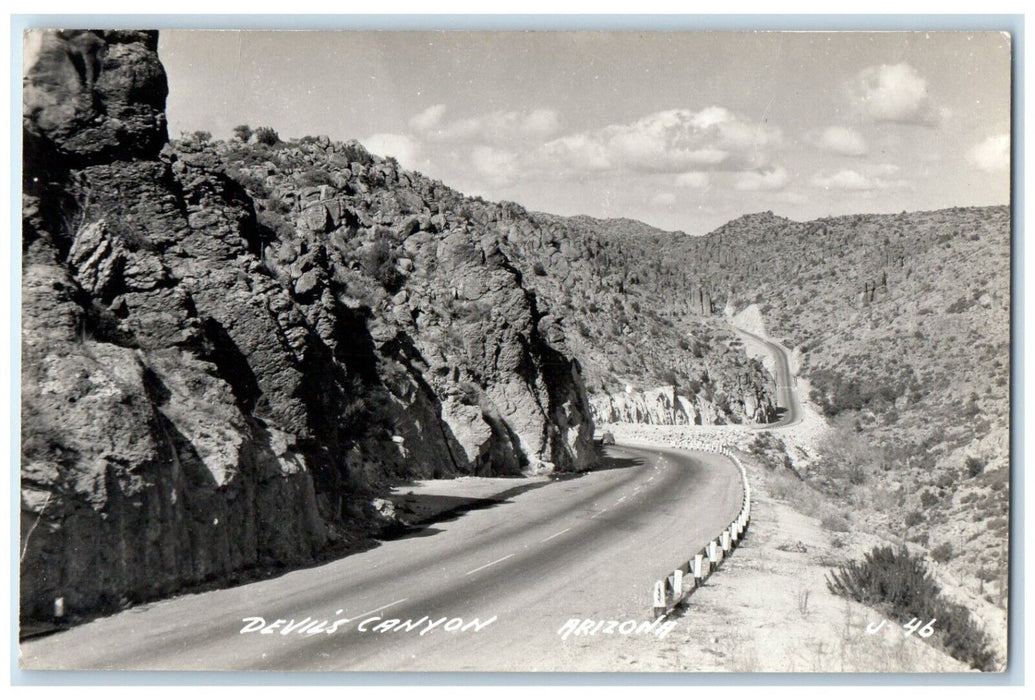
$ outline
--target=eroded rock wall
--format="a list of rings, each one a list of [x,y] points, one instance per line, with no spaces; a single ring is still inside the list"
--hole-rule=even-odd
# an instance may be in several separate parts
[[[776,417],[766,392],[753,386],[742,386],[730,391],[707,397],[689,394],[672,385],[649,389],[617,393],[598,393],[591,396],[590,400],[594,421],[598,423],[624,423],[662,425],[720,425],[734,423],[768,423]]]
[[[167,89],[154,32],[62,32],[29,36],[24,93],[21,608],[24,617],[47,617],[60,596],[71,614],[109,609],[257,567],[293,565],[366,537],[377,519],[370,498],[398,479],[475,473],[516,474],[586,467],[592,454],[592,422],[578,367],[506,256],[474,227],[449,224],[443,211],[431,215],[433,192],[392,194],[403,174],[364,153],[340,169],[342,184],[364,204],[298,202],[293,227],[273,233],[257,219],[253,199],[208,151],[168,148],[163,109]]]

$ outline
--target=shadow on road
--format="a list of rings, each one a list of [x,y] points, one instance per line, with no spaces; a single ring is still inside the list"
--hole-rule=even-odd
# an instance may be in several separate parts
[[[577,479],[594,472],[635,467],[643,465],[643,459],[619,447],[604,447],[601,455],[590,469],[579,472],[565,472],[552,475],[549,481],[524,482],[520,479],[515,479],[516,485],[490,497],[480,497],[434,494],[395,494],[389,497],[402,521],[397,525],[388,527],[381,535],[382,540],[394,540],[410,537],[426,537],[442,531],[429,526],[455,520],[468,512],[485,509],[511,502],[512,498],[530,490],[546,486],[555,482]]]
[[[456,520],[468,512],[486,509],[511,502],[513,498],[527,491],[546,486],[554,482],[580,478],[592,472],[641,466],[643,459],[619,447],[606,447],[592,468],[582,472],[560,473],[551,476],[549,480],[527,480],[520,477],[513,477],[514,486],[487,497],[480,497],[434,494],[398,494],[386,495],[402,518],[396,523],[379,527],[371,522],[362,522],[351,532],[341,533],[306,561],[279,561],[267,558],[250,567],[231,572],[212,575],[209,579],[185,585],[172,595],[131,599],[126,598],[107,609],[69,616],[60,620],[20,620],[19,639],[24,640],[47,635],[125,610],[144,611],[161,600],[219,589],[233,588],[264,580],[274,579],[295,571],[323,566],[333,561],[378,547],[384,542],[411,537],[429,537],[443,531],[432,525]]]

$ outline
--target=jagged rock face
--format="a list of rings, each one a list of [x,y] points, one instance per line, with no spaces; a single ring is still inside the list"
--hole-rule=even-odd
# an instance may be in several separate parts
[[[295,201],[291,228],[273,232],[257,219],[253,200],[209,149],[154,152],[164,139],[164,79],[151,34],[64,33],[44,35],[38,61],[28,67],[25,132],[36,144],[27,153],[23,206],[22,512],[21,605],[23,616],[47,616],[59,596],[71,613],[112,608],[255,567],[307,562],[326,549],[365,537],[378,517],[371,498],[400,478],[482,474],[516,474],[587,467],[592,456],[592,422],[577,363],[566,354],[562,337],[497,245],[436,201],[435,188],[415,192],[404,174],[348,144],[315,144],[343,156],[336,186],[286,188]],[[94,107],[108,116],[90,121],[84,85],[75,88],[59,54],[86,35],[98,40],[99,70],[92,74]]]
[[[168,90],[165,72],[157,56],[157,32],[115,31],[27,31],[25,39],[26,69],[23,90],[23,122],[26,157],[40,168],[58,159],[65,163],[85,164],[117,159],[155,157],[167,140],[166,122],[164,110]]]
[[[724,393],[719,397],[706,398],[698,395],[689,396],[672,386],[664,386],[647,390],[616,393],[599,393],[589,397],[594,421],[600,423],[629,423],[663,425],[714,425],[750,422],[769,422],[775,418],[775,413],[766,395],[751,386],[743,386],[734,392]]]

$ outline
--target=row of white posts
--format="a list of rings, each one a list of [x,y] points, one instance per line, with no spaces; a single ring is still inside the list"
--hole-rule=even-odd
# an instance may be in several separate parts
[[[678,605],[704,583],[707,579],[732,552],[742,539],[750,521],[751,499],[751,492],[745,469],[739,458],[726,448],[713,449],[707,448],[698,448],[704,451],[708,451],[723,455],[734,462],[741,474],[743,489],[743,500],[741,509],[736,518],[698,553],[675,569],[671,575],[655,583],[652,596],[653,615],[655,619],[665,615]]]

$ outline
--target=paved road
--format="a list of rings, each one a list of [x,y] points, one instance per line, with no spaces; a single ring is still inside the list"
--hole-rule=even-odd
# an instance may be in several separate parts
[[[622,466],[551,482],[521,493],[500,504],[433,525],[422,532],[334,562],[234,588],[181,597],[133,609],[21,645],[22,668],[274,670],[421,670],[482,671],[581,670],[593,667],[594,643],[563,641],[558,632],[570,618],[648,621],[651,584],[700,549],[737,515],[743,496],[738,470],[728,459],[710,453],[618,447],[610,451]],[[246,617],[291,621],[350,619],[331,634],[281,634],[288,621],[269,634],[241,632]],[[418,621],[422,618],[445,621],[427,633],[428,621],[408,630],[373,631],[387,619]],[[445,630],[458,617],[467,631]]]
[[[778,421],[761,426],[762,430],[777,427],[786,427],[800,422],[802,413],[795,378],[790,369],[790,354],[787,348],[741,328],[735,327],[737,332],[752,339],[766,348],[774,358],[776,374],[777,406],[783,409],[783,413]]]

